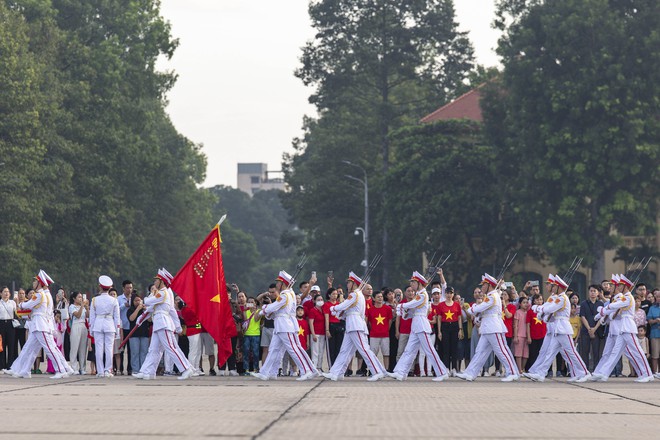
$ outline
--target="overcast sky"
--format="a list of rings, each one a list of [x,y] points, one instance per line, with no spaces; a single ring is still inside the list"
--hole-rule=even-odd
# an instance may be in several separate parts
[[[179,75],[176,84],[169,94],[168,111],[178,131],[196,143],[202,143],[208,160],[207,176],[204,186],[227,185],[236,187],[236,169],[239,162],[266,162],[271,170],[279,170],[283,153],[292,151],[291,140],[301,134],[302,118],[305,114],[314,115],[314,108],[306,102],[312,90],[305,87],[292,74],[299,64],[300,49],[314,34],[307,14],[308,0],[161,0],[161,14],[172,24],[172,35],[181,42],[171,61],[159,63],[160,70],[173,70]],[[491,28],[495,0],[454,0],[460,29],[469,31],[478,63],[488,66],[497,65],[497,58],[494,51],[499,34]]]

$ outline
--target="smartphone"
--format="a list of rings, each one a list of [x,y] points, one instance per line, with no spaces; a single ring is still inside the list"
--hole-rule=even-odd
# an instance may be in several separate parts
[[[328,277],[330,278],[334,278],[334,271],[330,270],[332,271],[328,271]]]
[[[87,295],[85,294],[83,294],[83,301],[87,300]]]
[[[312,271],[311,273],[311,277],[314,278],[316,278],[316,271]]]
[[[537,286],[539,285],[539,281],[531,281],[530,284],[530,286]]]
[[[513,283],[511,282],[504,282],[504,287],[509,288],[507,287],[512,287],[513,285]]]

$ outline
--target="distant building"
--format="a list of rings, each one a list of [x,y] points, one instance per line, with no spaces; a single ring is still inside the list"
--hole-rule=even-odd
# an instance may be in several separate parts
[[[238,163],[237,178],[237,188],[251,196],[260,191],[274,189],[285,190],[286,186],[283,177],[269,177],[270,173],[282,176],[282,171],[268,171],[266,163]]]
[[[421,123],[428,123],[440,120],[461,119],[466,119],[480,122],[484,122],[480,105],[481,94],[480,89],[484,84],[472,90],[457,98],[453,101],[443,106],[421,119]]]

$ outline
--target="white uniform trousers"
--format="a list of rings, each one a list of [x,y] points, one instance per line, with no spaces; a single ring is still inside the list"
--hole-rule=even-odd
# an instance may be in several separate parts
[[[199,371],[200,367],[202,352],[202,345],[201,332],[199,334],[188,336],[189,344],[189,352],[188,359],[191,364],[196,371]]]
[[[70,336],[70,355],[69,357],[72,368],[76,371],[81,372],[85,371],[86,367],[87,351],[87,341],[88,331],[83,321],[72,324]]]
[[[630,333],[622,333],[616,337],[610,355],[598,364],[595,373],[601,374],[607,376],[611,373],[619,359],[625,354],[629,358],[631,367],[635,370],[637,374],[640,378],[647,377],[652,375],[651,369],[639,343],[637,335]]]
[[[297,333],[284,332],[282,333],[274,333],[269,348],[267,357],[260,370],[260,373],[268,377],[276,377],[282,361],[285,352],[289,354],[297,366],[301,375],[307,374],[311,372],[317,372],[305,350],[302,349]]]
[[[474,356],[465,371],[465,374],[474,378],[478,377],[484,364],[492,352],[495,354],[505,368],[506,375],[519,375],[519,371],[510,350],[502,333],[481,334],[479,340]]]
[[[326,336],[317,335],[317,341],[314,341],[313,336],[310,336],[311,350],[312,355],[311,356],[312,363],[319,371],[322,367],[323,361],[324,356],[326,352],[327,341]],[[329,358],[328,361],[329,364]]]
[[[41,345],[33,333],[30,333],[18,357],[14,361],[11,366],[12,371],[18,374],[25,374],[30,373],[33,364],[41,348]]]
[[[179,347],[175,336],[172,331],[165,329],[161,329],[153,332],[148,352],[144,362],[139,372],[150,376],[154,376],[161,358],[164,352],[169,356],[180,372],[187,370],[191,365],[182,352]],[[168,359],[166,356],[165,360],[167,364]]]
[[[57,348],[52,334],[47,332],[36,332],[30,335],[35,336],[43,349],[45,354],[50,360],[56,373],[66,373],[71,370],[62,352]]]
[[[360,353],[367,366],[373,375],[387,372],[385,368],[371,349],[368,342],[367,335],[361,331],[353,331],[344,333],[344,338],[338,355],[329,373],[338,376],[343,376],[347,369],[355,354],[356,350]]]
[[[613,350],[619,335],[608,334],[605,341],[605,345],[603,349],[603,352],[598,364],[595,368],[593,373],[604,376],[609,377],[614,367],[618,361],[618,357],[612,364],[613,366],[607,371],[605,371],[606,366],[607,367],[610,357],[613,356]],[[628,353],[624,351],[624,355],[630,360],[630,357]]]
[[[104,332],[94,331],[96,365],[97,373],[99,374],[112,372],[113,362],[113,350],[114,346],[115,332]]]
[[[397,363],[393,372],[399,374],[405,378],[410,370],[419,350],[422,350],[430,364],[433,368],[437,376],[445,376],[448,372],[446,367],[442,362],[438,354],[433,345],[434,343],[433,339],[435,336],[430,333],[421,332],[419,333],[411,333],[409,337],[404,351]]]
[[[565,334],[558,334],[554,335],[546,335],[546,338],[553,336],[550,339],[543,357],[539,356],[537,360],[531,368],[529,372],[537,375],[545,376],[557,354],[560,353],[565,360],[572,377],[579,378],[589,374],[587,367],[577,352],[571,335]]]

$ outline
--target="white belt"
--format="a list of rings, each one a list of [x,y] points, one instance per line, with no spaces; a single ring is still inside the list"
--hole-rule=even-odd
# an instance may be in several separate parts
[[[360,313],[358,312],[349,312],[345,313],[345,316],[360,316]]]
[[[569,321],[569,318],[564,316],[558,317],[556,316],[552,317],[556,320]]]
[[[428,316],[428,313],[420,312],[422,313],[418,312],[417,312],[412,315],[413,316]]]
[[[113,315],[111,314],[100,314],[102,315],[97,315],[97,318],[108,318],[108,319],[113,317]]]
[[[155,310],[154,315],[168,315],[169,317],[169,312],[161,311],[156,311]]]
[[[488,313],[482,314],[482,317],[491,316],[502,316],[496,312],[494,313]]]

